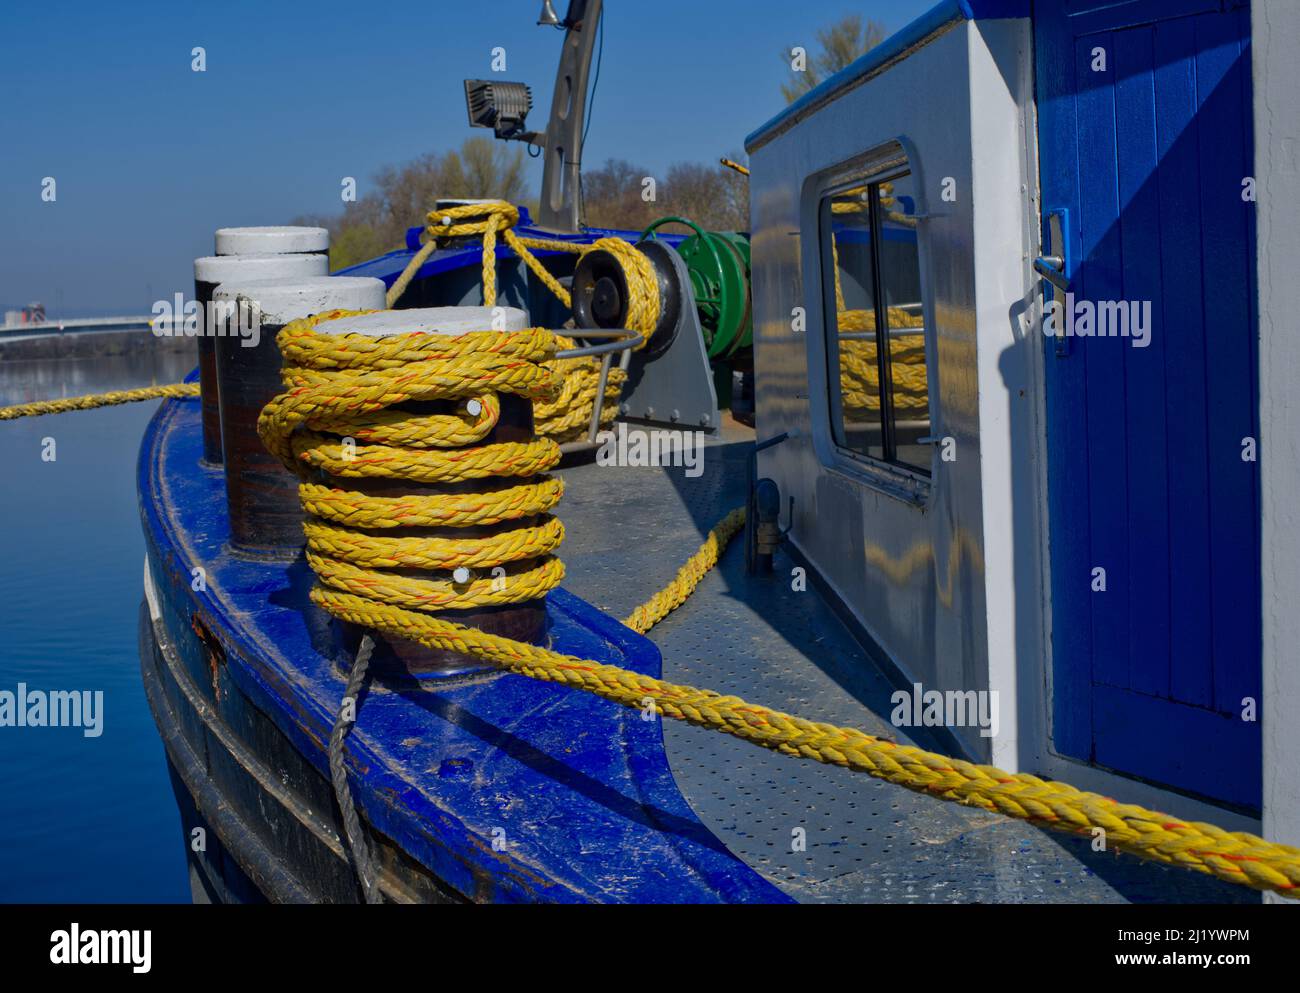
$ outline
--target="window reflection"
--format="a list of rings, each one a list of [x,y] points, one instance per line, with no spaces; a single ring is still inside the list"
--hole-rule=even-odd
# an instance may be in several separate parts
[[[832,387],[839,391],[831,404],[835,443],[865,456],[928,473],[931,461],[930,430],[925,328],[921,301],[919,259],[916,238],[916,203],[910,174],[902,172],[836,193],[823,204],[823,227],[829,229],[829,264],[824,268],[833,274],[834,319],[827,351],[833,365]]]

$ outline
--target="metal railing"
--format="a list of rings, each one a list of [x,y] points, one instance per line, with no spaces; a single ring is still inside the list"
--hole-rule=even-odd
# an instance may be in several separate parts
[[[644,341],[642,334],[625,329],[579,329],[566,329],[555,333],[584,340],[609,338],[613,340],[600,344],[582,346],[557,352],[555,358],[562,359],[602,356],[601,368],[593,401],[593,408],[585,440],[567,442],[559,446],[563,454],[589,450],[597,445],[605,393],[614,355],[620,352],[619,367],[625,373],[629,366],[632,351]]]

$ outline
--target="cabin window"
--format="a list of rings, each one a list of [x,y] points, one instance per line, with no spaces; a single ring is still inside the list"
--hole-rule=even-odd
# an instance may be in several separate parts
[[[826,324],[832,430],[836,445],[852,454],[928,477],[932,452],[925,324],[922,303],[917,235],[916,200],[911,173],[903,169],[843,185],[822,200],[820,221],[826,303]]]

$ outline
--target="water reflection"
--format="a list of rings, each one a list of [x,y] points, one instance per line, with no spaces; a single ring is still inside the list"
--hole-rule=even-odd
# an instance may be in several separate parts
[[[926,335],[921,297],[915,211],[916,198],[911,176],[904,171],[843,190],[823,203],[823,231],[828,230],[829,258],[824,261],[833,278],[833,331],[827,342],[832,375],[832,429],[836,444],[876,460],[898,464],[928,474],[932,453],[925,440],[930,433]]]
[[[144,701],[135,642],[144,551],[135,492],[135,470],[141,436],[159,402],[0,422],[0,660],[0,692],[17,693],[20,682],[30,689],[103,692],[103,734],[91,739],[76,728],[0,726],[0,901],[189,901],[179,819],[167,780],[163,749]],[[0,361],[0,405],[180,381],[194,364],[187,355],[146,348],[132,355],[82,360]]]

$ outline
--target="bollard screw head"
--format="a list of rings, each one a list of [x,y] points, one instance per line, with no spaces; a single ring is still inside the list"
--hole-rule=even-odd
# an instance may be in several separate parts
[[[470,399],[466,405],[466,409],[471,416],[478,416],[481,414],[483,407],[482,403],[477,399]]]
[[[461,566],[454,569],[453,574],[453,580],[456,584],[463,585],[468,584],[471,578],[470,570],[467,567]]]

